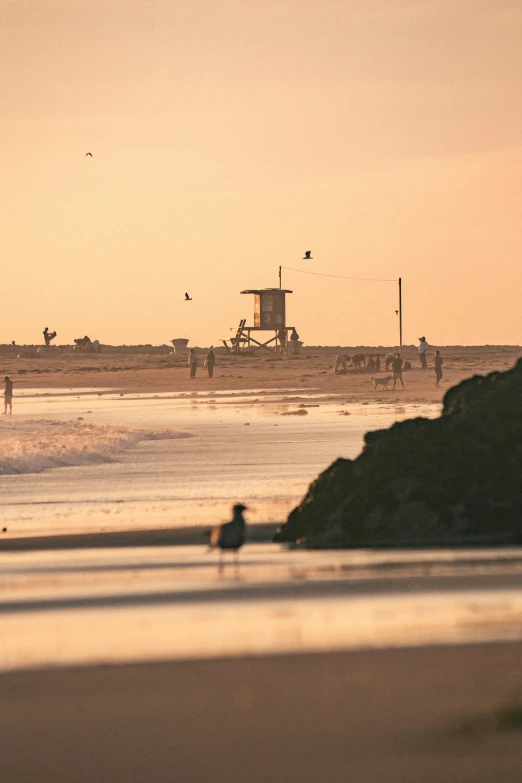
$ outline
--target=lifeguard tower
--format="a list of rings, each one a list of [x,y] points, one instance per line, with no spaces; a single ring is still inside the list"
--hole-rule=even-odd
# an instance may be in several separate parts
[[[263,349],[275,354],[278,350],[284,352],[287,342],[287,333],[295,327],[286,326],[286,305],[285,296],[294,292],[287,289],[275,288],[244,290],[240,294],[254,294],[254,326],[246,326],[246,319],[241,320],[234,337],[221,339],[228,352],[234,353],[247,352],[252,352]],[[275,333],[262,342],[263,337],[262,332],[270,332]],[[254,338],[259,336],[259,340]]]

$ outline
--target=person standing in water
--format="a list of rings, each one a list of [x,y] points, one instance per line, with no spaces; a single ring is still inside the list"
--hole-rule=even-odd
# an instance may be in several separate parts
[[[395,390],[396,382],[398,379],[400,382],[404,391],[404,385],[402,377],[402,372],[403,362],[401,358],[399,353],[395,353],[395,358],[392,363],[393,381],[393,390]]]
[[[434,365],[436,380],[435,384],[438,388],[443,375],[442,366],[443,360],[438,349],[435,353]]]
[[[12,415],[12,407],[13,387],[13,383],[11,379],[6,375],[4,378],[5,383],[4,398],[4,415],[7,415],[7,410],[9,406],[9,415]]]
[[[215,355],[211,346],[206,358],[206,362],[208,373],[208,377],[211,378],[213,377],[213,373],[215,361]]]
[[[198,362],[196,353],[194,348],[191,348],[189,353],[188,362],[190,369],[190,377],[195,379],[196,375],[196,371]]]

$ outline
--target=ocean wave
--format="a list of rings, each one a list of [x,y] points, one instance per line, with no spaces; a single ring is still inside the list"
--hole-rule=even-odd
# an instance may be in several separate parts
[[[116,461],[118,453],[142,441],[178,439],[192,437],[190,433],[168,430],[149,430],[120,428],[108,425],[92,425],[79,420],[68,421],[52,420],[31,420],[21,421],[4,420],[0,426],[0,475],[37,473],[54,468],[70,466],[81,466]]]

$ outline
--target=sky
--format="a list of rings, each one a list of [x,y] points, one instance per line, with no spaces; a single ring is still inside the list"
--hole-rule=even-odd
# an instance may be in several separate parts
[[[44,326],[57,330],[61,344],[84,335],[111,344],[165,343],[183,335],[196,345],[218,344],[243,317],[253,324],[253,297],[239,294],[244,289],[277,286],[279,264],[288,289],[287,319],[306,343],[330,345],[394,345],[398,343],[397,278],[403,279],[404,342],[409,345],[425,334],[431,344],[522,344],[522,4],[515,0],[141,0],[0,0],[0,257],[1,261],[0,342],[39,343]],[[321,275],[393,280],[380,282],[340,279]],[[311,248],[313,261],[301,260]]]

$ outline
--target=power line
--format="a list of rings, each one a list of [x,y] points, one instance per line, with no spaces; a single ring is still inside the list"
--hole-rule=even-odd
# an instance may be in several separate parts
[[[282,266],[281,268],[287,270],[307,274],[326,277],[332,278],[352,280],[360,281],[377,282],[397,282],[397,278],[389,279],[361,278],[362,277],[351,277],[322,273]]]

